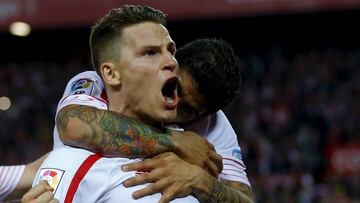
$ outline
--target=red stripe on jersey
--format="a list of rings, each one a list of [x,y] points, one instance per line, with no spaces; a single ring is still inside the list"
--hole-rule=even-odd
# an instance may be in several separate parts
[[[107,95],[105,90],[102,90],[100,97],[101,98],[105,101],[106,101],[107,105],[109,103]]]
[[[85,95],[95,99],[101,102],[106,104],[107,106],[108,104],[107,98],[105,101],[103,98],[99,98],[91,95],[84,94],[80,94],[78,95],[69,95],[64,97],[60,100],[59,105],[63,103],[65,99],[66,99],[71,96],[75,96],[75,100],[78,96],[82,95]],[[91,101],[91,99],[88,100]],[[105,96],[106,98],[106,93]]]
[[[223,160],[227,160],[232,161],[244,167],[245,167],[244,164],[243,164],[240,162],[236,160],[229,158],[227,158],[223,157]]]
[[[237,168],[239,168],[239,165],[237,165],[229,163],[223,163],[224,167],[226,165],[227,166],[231,166]],[[224,168],[225,170],[225,167]]]
[[[90,155],[81,165],[78,169],[73,178],[70,185],[66,195],[64,203],[72,203],[74,196],[78,188],[80,183],[85,176],[86,174],[95,163],[96,161],[102,157],[103,156],[101,156],[97,154],[92,154],[94,155]]]
[[[234,171],[234,172],[243,174],[243,171],[232,169],[223,169],[223,171],[222,173],[226,174],[224,171]]]
[[[59,103],[60,104],[68,97],[70,96],[66,96],[62,98]]]
[[[90,95],[86,95],[91,97],[106,104],[107,105],[108,105],[108,101],[106,100],[102,100],[104,99],[100,98]]]

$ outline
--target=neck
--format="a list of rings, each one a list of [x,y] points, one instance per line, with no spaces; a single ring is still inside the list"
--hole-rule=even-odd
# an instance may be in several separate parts
[[[115,112],[129,117],[138,119],[138,117],[134,114],[126,103],[126,99],[123,98],[125,98],[124,95],[121,94],[121,92],[115,91],[113,91],[109,88],[107,88],[107,92],[109,104],[109,110]]]
[[[153,121],[151,117],[150,119],[146,114],[136,113],[133,107],[125,100],[126,96],[122,94],[118,91],[114,91],[108,90],[111,88],[107,88],[107,92],[109,104],[109,110],[120,114],[124,116],[126,116],[130,118],[136,119],[153,127],[158,129],[159,130],[163,130],[163,126],[162,123],[156,122]]]

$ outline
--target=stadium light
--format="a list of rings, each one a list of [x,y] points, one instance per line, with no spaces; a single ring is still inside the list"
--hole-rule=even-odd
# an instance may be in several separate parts
[[[1,110],[5,111],[9,109],[11,105],[11,100],[7,97],[3,96],[5,97],[0,97],[0,110]]]
[[[9,28],[10,33],[16,36],[24,37],[29,35],[31,31],[31,29],[30,25],[24,22],[15,22],[11,24]]]

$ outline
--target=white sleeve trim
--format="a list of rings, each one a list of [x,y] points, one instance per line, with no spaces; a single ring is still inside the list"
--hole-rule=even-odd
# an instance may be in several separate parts
[[[2,202],[8,195],[12,193],[18,184],[23,174],[25,169],[25,165],[16,165],[12,166],[0,166],[0,202]]]
[[[95,107],[99,109],[107,109],[107,103],[106,101],[96,97],[88,95],[71,95],[66,97],[65,97],[59,102],[57,110],[57,113],[63,108],[66,106],[73,104],[78,105],[82,105]]]
[[[229,157],[223,157],[223,170],[221,174],[220,173],[220,178],[223,179],[231,181],[234,181],[243,183],[251,187],[249,180],[245,171],[246,169],[245,165],[242,160],[236,160]]]

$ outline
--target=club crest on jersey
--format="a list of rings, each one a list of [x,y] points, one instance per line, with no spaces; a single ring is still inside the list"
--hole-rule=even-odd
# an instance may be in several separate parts
[[[232,154],[233,157],[239,160],[242,160],[241,149],[233,149]]]
[[[75,81],[71,84],[70,95],[81,94],[86,94],[90,95],[92,91],[94,82],[93,80],[85,78],[83,78]]]
[[[36,182],[36,184],[39,184],[40,181],[45,180],[49,183],[50,186],[54,189],[53,193],[55,194],[57,188],[60,183],[61,180],[65,171],[63,170],[52,168],[41,168],[40,171],[38,178]]]

